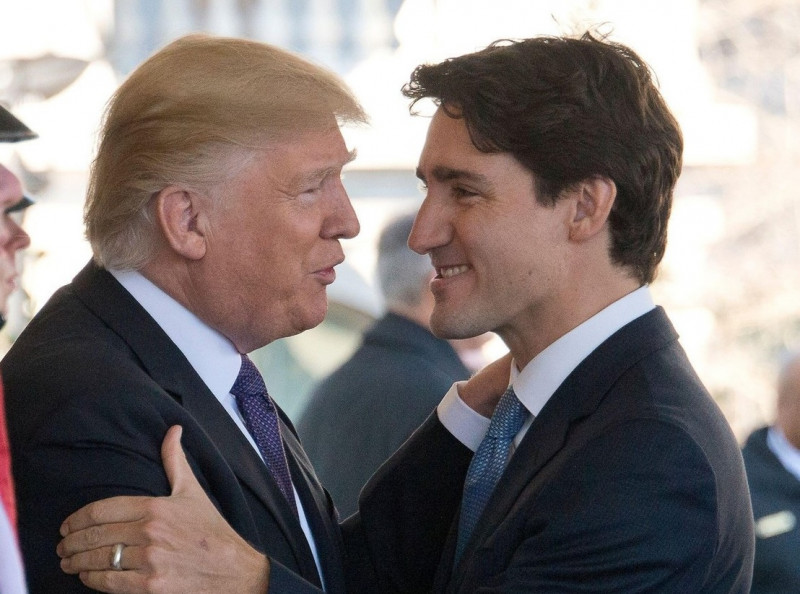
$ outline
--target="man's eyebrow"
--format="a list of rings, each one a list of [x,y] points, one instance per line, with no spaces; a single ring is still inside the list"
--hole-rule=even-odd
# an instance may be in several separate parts
[[[441,166],[433,168],[432,175],[437,181],[443,182],[455,180],[462,180],[477,183],[486,184],[488,181],[484,175],[467,170],[457,169]],[[427,181],[421,169],[417,168],[416,175],[421,181]]]
[[[10,205],[3,210],[3,214],[9,214],[23,210],[32,204],[33,204],[33,200],[27,196],[23,195],[18,201]]]
[[[318,169],[301,175],[294,179],[294,185],[301,186],[321,180],[330,175],[336,173],[338,174],[341,168],[354,161],[357,156],[357,149],[352,149],[348,154],[347,159],[342,164]]]

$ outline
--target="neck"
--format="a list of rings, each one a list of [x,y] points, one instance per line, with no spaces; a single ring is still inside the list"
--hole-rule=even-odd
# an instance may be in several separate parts
[[[557,340],[610,305],[639,288],[642,284],[631,278],[626,276],[617,279],[618,282],[609,283],[604,287],[599,283],[593,287],[578,286],[561,294],[528,316],[527,325],[519,324],[512,327],[496,330],[508,347],[520,369],[524,368],[531,360]]]

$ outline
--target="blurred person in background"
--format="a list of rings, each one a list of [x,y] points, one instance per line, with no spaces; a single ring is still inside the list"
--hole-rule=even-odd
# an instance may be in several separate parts
[[[487,351],[487,347],[497,336],[487,332],[474,337],[450,340],[450,344],[455,349],[461,360],[470,373],[474,373],[485,367],[490,361]]]
[[[6,425],[3,388],[0,380],[0,503],[0,593],[5,594],[22,594],[27,592],[17,534],[16,506],[9,445]],[[20,181],[11,171],[0,165],[0,207],[2,214],[0,225],[0,329],[6,322],[9,295],[16,289],[19,276],[16,263],[18,251],[30,245],[29,236],[20,226],[15,214],[30,205],[32,201],[24,195]],[[2,106],[0,106],[0,142],[13,142],[37,137],[34,133]]]
[[[778,375],[776,416],[772,425],[755,430],[748,438],[742,451],[749,483],[755,522],[756,546],[752,594],[774,594],[800,591],[800,461],[800,352],[794,352],[787,357]]]
[[[304,447],[321,481],[330,492],[342,517],[347,517],[356,511],[359,492],[369,478],[432,412],[454,382],[468,378],[470,373],[449,341],[435,337],[430,331],[429,320],[435,304],[428,285],[433,275],[429,259],[412,251],[407,244],[415,214],[408,214],[390,221],[380,234],[377,252],[377,276],[387,311],[365,334],[358,350],[341,366],[316,387],[298,424],[298,430]]]

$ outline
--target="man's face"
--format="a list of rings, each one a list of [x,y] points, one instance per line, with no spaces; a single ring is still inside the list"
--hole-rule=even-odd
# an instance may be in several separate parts
[[[218,191],[218,206],[212,214],[207,252],[203,259],[204,275],[200,315],[234,342],[241,352],[248,352],[281,337],[296,334],[321,323],[327,311],[326,287],[335,280],[334,267],[344,260],[340,239],[354,237],[359,231],[359,223],[341,181],[341,168],[354,157],[347,149],[337,126],[327,130],[303,133],[256,155],[232,182]]]
[[[0,164],[0,226],[0,312],[7,314],[7,299],[17,286],[16,253],[30,244],[30,238],[14,218],[19,215],[11,214],[5,211],[22,200],[22,189],[19,181],[14,174]]]
[[[533,174],[508,153],[489,154],[478,151],[472,143],[463,120],[450,118],[440,108],[431,122],[419,163],[418,175],[426,187],[426,195],[409,238],[410,247],[420,253],[429,253],[437,273],[430,286],[437,302],[430,323],[436,334],[449,338],[463,338],[489,331],[497,332],[510,346],[522,336],[537,334],[563,306],[561,300],[566,284],[567,206],[559,200],[554,207],[540,205],[536,200]]]
[[[796,359],[785,370],[780,380],[776,423],[781,429],[786,437],[796,448],[800,449],[800,359]]]

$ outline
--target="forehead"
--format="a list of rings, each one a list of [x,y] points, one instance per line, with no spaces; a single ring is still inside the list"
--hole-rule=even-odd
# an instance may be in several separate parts
[[[440,106],[429,124],[425,143],[420,158],[420,165],[427,164],[432,159],[444,159],[451,155],[463,158],[470,156],[478,156],[482,154],[472,142],[464,119],[449,117]]]
[[[344,166],[355,158],[356,153],[347,149],[344,139],[338,127],[301,132],[285,139],[271,143],[264,152],[262,162],[270,170],[271,174],[287,183],[303,185],[333,173],[339,173]]]
[[[436,113],[430,123],[425,144],[421,153],[417,170],[417,176],[426,181],[441,181],[462,180],[488,183],[510,174],[532,176],[533,174],[526,169],[509,153],[489,153],[481,151],[473,144],[464,120],[450,117],[440,108]]]

